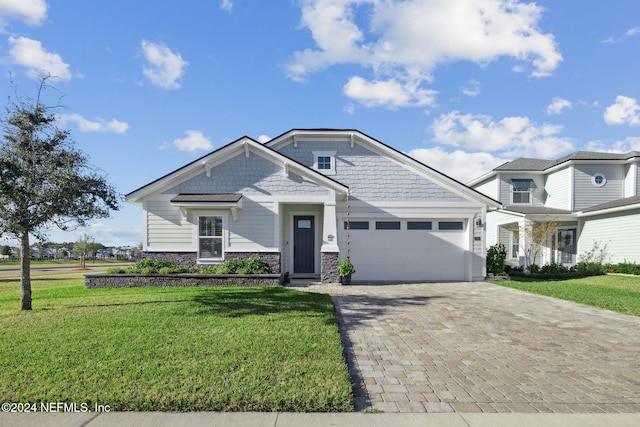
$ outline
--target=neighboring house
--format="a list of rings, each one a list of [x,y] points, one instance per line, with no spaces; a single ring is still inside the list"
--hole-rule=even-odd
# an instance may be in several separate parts
[[[606,246],[610,262],[640,262],[640,243],[637,237],[637,231],[640,227],[640,176],[638,170],[640,152],[635,151],[623,154],[591,152],[576,152],[556,160],[546,160],[522,158],[504,164],[469,183],[470,186],[499,201],[505,206],[502,210],[489,213],[487,219],[487,244],[492,245],[499,242],[504,244],[508,251],[508,262],[513,265],[523,265],[522,252],[519,233],[512,231],[526,228],[534,221],[553,221],[559,223],[559,229],[546,243],[545,247],[536,263],[540,265],[553,261],[569,267],[579,261],[580,255],[592,250],[596,246],[602,248]]]
[[[349,256],[357,271],[352,280],[435,281],[468,281],[484,279],[486,245],[483,226],[487,211],[499,208],[499,203],[475,190],[356,130],[305,129],[289,131],[263,144],[248,137],[243,137],[128,194],[126,200],[142,207],[144,212],[144,254],[156,257],[171,257],[184,264],[214,264],[230,258],[260,255],[278,273],[289,272],[292,277],[311,277],[326,282],[338,282],[337,263]]]

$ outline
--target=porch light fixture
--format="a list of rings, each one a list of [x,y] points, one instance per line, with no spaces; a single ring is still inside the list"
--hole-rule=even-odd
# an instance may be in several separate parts
[[[475,223],[476,226],[478,227],[482,226],[482,221],[481,219],[477,219]]]
[[[334,240],[334,235],[330,234],[327,237],[328,241],[331,242]]]

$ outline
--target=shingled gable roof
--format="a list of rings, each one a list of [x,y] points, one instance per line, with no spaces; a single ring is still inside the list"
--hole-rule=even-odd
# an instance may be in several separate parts
[[[495,168],[494,171],[544,171],[551,168],[570,161],[625,161],[636,157],[640,157],[640,151],[633,151],[626,153],[612,153],[600,152],[578,151],[555,160],[549,160],[526,158],[519,158],[513,161],[505,163]]]
[[[290,143],[289,139],[295,136],[316,136],[322,134],[337,137],[345,137],[350,136],[353,138],[358,137],[359,140],[377,148],[390,156],[395,158],[403,163],[410,165],[415,169],[449,186],[457,188],[461,193],[499,209],[502,205],[498,202],[475,189],[441,172],[436,170],[406,154],[372,137],[356,129],[313,128],[303,129],[296,129],[294,128],[275,137],[265,143],[265,145],[277,150],[277,147]]]
[[[243,149],[251,151],[254,150],[263,154],[277,162],[284,164],[300,173],[304,174],[320,184],[338,191],[344,192],[348,192],[348,187],[341,183],[274,150],[247,136],[244,136],[183,166],[125,195],[125,200],[132,203],[136,203],[142,197],[166,186],[172,185],[179,181],[182,177],[219,159],[223,159]]]

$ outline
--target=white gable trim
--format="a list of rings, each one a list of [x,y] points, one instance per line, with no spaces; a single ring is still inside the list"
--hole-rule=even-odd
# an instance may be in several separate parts
[[[140,204],[142,198],[148,195],[174,186],[205,171],[208,175],[213,168],[242,153],[248,158],[252,155],[257,155],[282,167],[283,173],[287,175],[292,171],[304,177],[321,186],[332,190],[339,194],[344,194],[348,193],[348,187],[317,172],[279,153],[264,146],[248,137],[244,137],[168,174],[161,178],[126,195],[125,200],[131,203]]]
[[[411,170],[427,179],[439,184],[463,198],[487,205],[497,209],[503,207],[499,202],[433,169],[409,156],[394,149],[356,130],[292,130],[264,144],[277,151],[287,145],[306,140],[316,140],[320,137],[333,140],[349,142],[352,149],[357,144],[391,160],[400,165]]]

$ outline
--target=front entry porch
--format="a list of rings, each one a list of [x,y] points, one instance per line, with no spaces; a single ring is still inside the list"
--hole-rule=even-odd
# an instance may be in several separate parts
[[[318,280],[324,283],[331,282],[338,282],[337,267],[339,251],[336,240],[336,224],[335,203],[330,201],[321,203],[279,203],[280,225],[280,248],[282,255],[282,271],[288,272],[291,279],[309,279]]]

